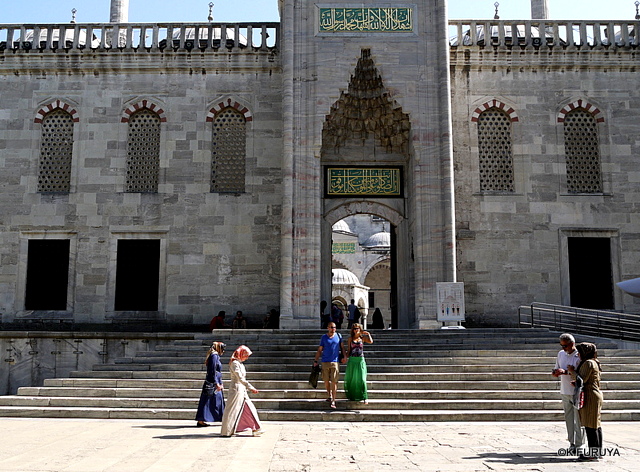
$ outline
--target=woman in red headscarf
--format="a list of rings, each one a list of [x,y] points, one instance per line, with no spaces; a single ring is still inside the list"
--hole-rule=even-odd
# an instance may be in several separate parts
[[[222,420],[221,435],[229,437],[236,433],[247,430],[251,430],[254,436],[260,435],[262,431],[257,411],[249,397],[247,391],[248,390],[255,394],[259,392],[246,379],[246,371],[243,364],[249,357],[252,353],[248,347],[241,345],[234,352],[231,358],[230,363],[231,384],[229,388],[227,401]]]

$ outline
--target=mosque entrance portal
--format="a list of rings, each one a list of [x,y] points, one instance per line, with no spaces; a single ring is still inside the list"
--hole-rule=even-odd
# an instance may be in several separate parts
[[[346,318],[348,305],[353,300],[368,327],[374,329],[397,328],[397,320],[395,262],[395,229],[390,222],[378,216],[369,214],[358,214],[349,216],[338,221],[331,227],[331,303],[344,311]],[[372,316],[377,311],[376,317]]]

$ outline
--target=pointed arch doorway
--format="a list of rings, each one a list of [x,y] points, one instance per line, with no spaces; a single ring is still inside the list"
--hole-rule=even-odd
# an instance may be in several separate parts
[[[376,66],[371,49],[362,49],[347,89],[340,92],[340,97],[331,107],[323,125],[321,153],[323,188],[321,242],[321,294],[323,300],[332,300],[332,226],[347,216],[362,214],[375,215],[390,222],[391,251],[390,258],[390,298],[391,324],[393,328],[413,328],[416,324],[414,307],[415,303],[414,265],[412,258],[408,203],[411,198],[412,178],[408,171],[412,163],[411,120],[385,87],[383,79]]]
[[[411,309],[413,305],[413,287],[411,255],[407,221],[401,212],[374,200],[343,202],[339,203],[326,198],[324,204],[325,210],[322,221],[321,236],[322,251],[321,260],[321,284],[322,300],[332,300],[332,270],[333,256],[332,252],[333,234],[332,228],[338,222],[351,215],[373,215],[384,219],[390,223],[390,247],[389,262],[390,280],[389,303],[388,325],[395,329],[407,329],[413,327],[416,319]],[[369,308],[368,320],[370,321],[374,306]]]

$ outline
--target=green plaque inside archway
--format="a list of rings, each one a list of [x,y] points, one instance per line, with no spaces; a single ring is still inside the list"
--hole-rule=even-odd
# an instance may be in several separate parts
[[[358,196],[379,197],[403,197],[402,184],[402,167],[326,167],[326,191],[325,193],[327,197],[354,197]]]

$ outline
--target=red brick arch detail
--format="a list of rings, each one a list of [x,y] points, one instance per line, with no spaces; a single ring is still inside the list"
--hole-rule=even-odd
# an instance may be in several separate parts
[[[74,122],[79,122],[79,117],[76,109],[72,106],[61,100],[55,100],[50,103],[41,107],[36,113],[34,120],[35,123],[42,123],[43,118],[49,113],[57,109],[61,109],[65,111],[70,114]]]
[[[217,114],[223,110],[230,107],[235,109],[242,114],[247,122],[252,121],[252,114],[250,110],[245,106],[234,100],[230,98],[227,98],[216,104],[211,108],[207,114],[206,119],[207,122],[213,122]]]
[[[567,114],[572,111],[576,109],[582,109],[588,112],[593,116],[597,123],[601,123],[605,121],[604,117],[599,109],[595,106],[586,101],[580,99],[566,105],[562,108],[558,114],[557,119],[557,123],[564,123]]]
[[[493,108],[497,108],[505,112],[509,117],[512,122],[518,122],[519,118],[517,114],[513,108],[498,100],[490,100],[475,109],[472,115],[471,122],[477,122],[479,118],[480,114],[489,109]]]
[[[167,120],[165,112],[159,105],[149,100],[143,100],[130,105],[125,109],[121,118],[121,123],[128,123],[132,114],[142,109],[146,109],[156,113],[159,117],[161,122],[166,122]]]

